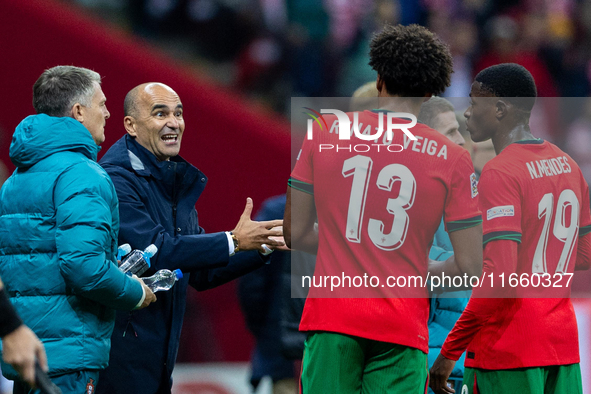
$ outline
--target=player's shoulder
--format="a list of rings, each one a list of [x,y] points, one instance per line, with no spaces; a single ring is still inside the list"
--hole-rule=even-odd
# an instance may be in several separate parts
[[[528,141],[519,141],[511,143],[485,165],[483,169],[483,174],[485,170],[491,171],[492,170],[513,172],[512,168],[520,163],[523,163],[542,158],[552,154],[555,150],[559,150],[559,148],[545,140],[539,139]]]
[[[511,179],[515,179],[519,178],[519,174],[517,172],[519,158],[515,154],[510,152],[506,149],[488,161],[484,166],[480,175],[479,183],[499,182],[508,181]]]
[[[487,177],[493,174],[500,174],[507,179],[520,179],[524,181],[570,173],[578,167],[571,157],[555,145],[547,141],[540,139],[534,140],[520,141],[510,144],[484,166],[482,176]]]

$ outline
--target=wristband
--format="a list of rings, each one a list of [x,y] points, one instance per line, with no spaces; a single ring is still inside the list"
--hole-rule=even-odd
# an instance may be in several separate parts
[[[8,297],[5,289],[4,288],[0,290],[0,339],[7,335],[11,333],[24,323],[17,314],[13,306]]]

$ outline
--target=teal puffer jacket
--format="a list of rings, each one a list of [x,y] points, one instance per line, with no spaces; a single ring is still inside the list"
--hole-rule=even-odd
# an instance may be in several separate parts
[[[88,130],[75,119],[33,115],[23,120],[15,131],[10,148],[10,156],[17,169],[0,190],[0,275],[15,307],[26,325],[30,327],[45,344],[51,376],[85,369],[101,369],[107,366],[115,314],[114,309],[132,310],[144,294],[141,285],[118,270],[115,259],[119,225],[118,202],[114,187],[108,175],[96,162],[98,150]],[[2,372],[10,379],[16,378],[16,372],[7,365],[2,363]]]

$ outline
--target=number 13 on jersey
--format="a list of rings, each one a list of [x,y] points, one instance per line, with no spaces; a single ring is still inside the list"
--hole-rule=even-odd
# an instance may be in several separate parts
[[[413,206],[416,190],[416,180],[412,173],[406,166],[399,164],[388,164],[379,171],[375,185],[379,189],[391,193],[395,183],[400,182],[400,192],[396,198],[389,198],[385,208],[388,213],[393,216],[392,229],[388,234],[384,234],[385,224],[381,219],[370,218],[367,227],[368,234],[373,244],[380,249],[389,251],[398,249],[402,246],[405,240],[409,225],[409,217],[406,211]],[[357,155],[344,161],[343,165],[342,174],[345,178],[353,176],[347,216],[346,239],[351,242],[360,243],[363,229],[365,208],[367,201],[368,188],[373,187],[371,177],[373,162],[371,158],[363,155]]]

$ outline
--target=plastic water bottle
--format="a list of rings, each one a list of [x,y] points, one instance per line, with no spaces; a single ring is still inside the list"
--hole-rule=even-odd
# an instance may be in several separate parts
[[[147,277],[142,279],[145,285],[149,288],[155,293],[159,291],[165,291],[170,289],[175,283],[177,281],[183,277],[181,270],[179,269],[172,271],[166,269],[162,269],[157,272],[153,276]]]
[[[133,274],[139,276],[146,272],[150,267],[150,259],[158,250],[155,245],[151,244],[143,251],[138,250],[134,250],[124,259],[119,267],[119,269],[125,273]]]

